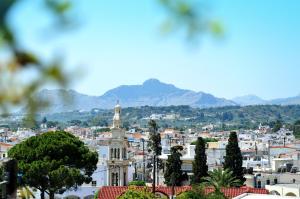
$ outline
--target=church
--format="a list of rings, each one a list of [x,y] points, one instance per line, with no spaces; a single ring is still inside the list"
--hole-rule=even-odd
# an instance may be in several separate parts
[[[110,186],[124,186],[128,185],[128,180],[133,178],[131,177],[132,173],[129,174],[128,169],[130,166],[130,162],[128,158],[128,141],[126,137],[125,136],[125,132],[121,127],[121,107],[118,102],[114,109],[113,125],[112,126],[111,130],[112,134],[112,138],[108,141],[108,149],[109,155],[108,153],[107,168],[107,184]]]

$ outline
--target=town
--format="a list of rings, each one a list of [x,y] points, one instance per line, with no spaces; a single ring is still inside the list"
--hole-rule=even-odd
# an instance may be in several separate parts
[[[88,184],[83,184],[75,190],[68,190],[61,194],[54,194],[58,198],[92,198],[96,195],[98,199],[106,198],[110,194],[109,198],[116,198],[126,191],[129,185],[139,182],[150,187],[154,184],[157,188],[157,194],[169,197],[178,195],[183,192],[190,190],[193,179],[193,164],[196,154],[197,139],[201,138],[205,144],[206,163],[209,172],[222,168],[225,162],[228,140],[232,132],[235,132],[238,140],[238,146],[242,155],[242,167],[245,180],[243,184],[248,188],[241,187],[230,193],[224,192],[226,196],[233,198],[246,193],[258,194],[265,193],[282,196],[292,196],[299,197],[300,187],[300,143],[295,137],[292,130],[287,129],[283,124],[275,130],[269,126],[260,124],[257,129],[251,130],[221,131],[215,131],[213,124],[203,126],[200,130],[189,129],[182,131],[171,128],[163,128],[157,127],[156,131],[159,135],[161,151],[156,157],[159,164],[153,165],[154,152],[150,150],[151,128],[139,128],[135,126],[127,130],[122,127],[122,116],[121,107],[118,103],[114,109],[113,123],[106,126],[94,126],[90,127],[68,126],[64,130],[79,138],[91,150],[97,152],[98,156],[97,167],[92,176],[92,181]],[[60,130],[55,127],[48,127],[45,117],[37,130],[25,128],[20,128],[15,131],[11,131],[7,128],[1,128],[1,163],[6,161],[9,149],[15,145],[31,137],[51,131]],[[179,146],[183,148],[180,151],[181,171],[185,178],[177,183],[174,194],[169,190],[164,190],[160,188],[171,184],[165,179],[168,160],[174,148]],[[147,121],[159,121],[162,116],[151,114]],[[29,188],[32,196],[39,197],[38,190]],[[18,190],[19,197],[23,190]],[[167,119],[176,119],[175,114],[172,118]]]
[[[252,199],[300,199],[300,102],[299,79],[300,25],[300,0],[277,1],[273,0],[230,1],[212,0],[13,0],[0,0],[0,199]]]

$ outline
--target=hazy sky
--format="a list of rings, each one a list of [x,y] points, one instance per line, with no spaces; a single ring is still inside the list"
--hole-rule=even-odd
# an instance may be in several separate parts
[[[177,87],[207,92],[219,97],[231,98],[237,96],[248,94],[255,94],[267,99],[281,97],[295,96],[300,93],[300,0],[294,0],[218,0],[210,1],[211,17],[220,20],[225,28],[225,36],[223,40],[215,39],[209,36],[204,36],[199,44],[191,46],[183,37],[175,34],[167,37],[160,35],[159,26],[163,21],[164,13],[156,0],[77,0],[76,9],[77,16],[80,20],[80,25],[78,29],[61,34],[53,35],[46,29],[49,18],[37,1],[24,1],[32,4],[20,5],[13,15],[16,28],[25,45],[46,56],[60,55],[64,57],[68,70],[77,75],[70,87],[82,93],[93,95],[100,95],[109,89],[125,84],[140,84],[147,79],[156,78],[164,82],[175,84]]]

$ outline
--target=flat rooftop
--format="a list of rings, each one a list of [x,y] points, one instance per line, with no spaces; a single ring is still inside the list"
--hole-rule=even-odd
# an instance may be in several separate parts
[[[297,197],[285,196],[272,195],[260,194],[243,194],[239,196],[238,196],[232,199],[294,199]]]

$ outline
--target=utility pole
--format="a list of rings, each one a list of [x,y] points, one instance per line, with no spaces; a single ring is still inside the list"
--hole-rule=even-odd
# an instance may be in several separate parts
[[[135,162],[135,171],[134,180],[137,180],[137,162]]]
[[[258,154],[258,150],[256,142],[255,143],[255,149],[256,157]]]
[[[141,139],[142,143],[143,157],[143,181],[145,181],[145,147],[144,149],[145,145],[144,147],[145,140],[143,138]]]
[[[268,163],[271,168],[271,163],[270,160],[271,162],[270,157],[270,150],[271,140],[268,140]]]
[[[153,176],[152,189],[152,193],[155,194],[155,190],[156,182],[155,184],[156,176],[156,156],[154,153],[153,160]]]
[[[171,198],[174,199],[175,191],[175,176],[173,172],[171,175],[172,186],[171,195],[172,195]]]
[[[156,163],[157,161],[156,165],[157,169],[156,167],[157,174],[156,175],[157,179],[156,182],[158,187],[159,183],[159,165],[158,164],[159,158],[157,158]]]

